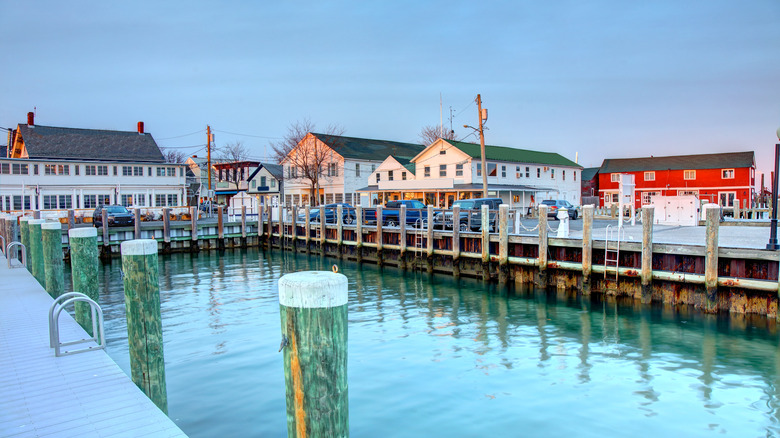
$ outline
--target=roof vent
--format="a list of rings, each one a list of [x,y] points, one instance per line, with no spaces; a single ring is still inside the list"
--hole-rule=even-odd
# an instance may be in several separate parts
[[[143,121],[139,121],[137,124],[137,129],[139,134],[144,134],[144,123]]]
[[[27,115],[27,125],[32,128],[33,126],[34,128],[34,112],[28,112]]]

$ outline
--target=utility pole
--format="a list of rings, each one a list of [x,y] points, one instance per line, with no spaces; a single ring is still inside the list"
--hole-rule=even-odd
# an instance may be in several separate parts
[[[211,141],[212,139],[210,126],[207,124],[207,161],[208,183],[208,191],[207,196],[209,200],[213,202],[211,198],[211,189],[212,191],[211,178],[212,174],[211,169]]]
[[[487,175],[485,145],[484,139],[483,118],[486,122],[487,118],[487,109],[485,109],[483,115],[483,110],[481,104],[481,96],[479,93],[477,97],[479,124],[480,143],[481,149],[481,162],[482,170],[483,192],[483,198],[487,198],[488,194],[488,190]]]

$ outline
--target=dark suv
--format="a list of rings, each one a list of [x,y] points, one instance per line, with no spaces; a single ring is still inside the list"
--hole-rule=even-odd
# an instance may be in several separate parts
[[[567,209],[570,220],[577,220],[578,214],[576,208],[571,204],[567,201],[563,200],[544,200],[540,203],[548,207],[547,216],[557,219],[558,210],[562,208]]]
[[[125,207],[120,205],[111,205],[105,206],[98,206],[93,213],[93,223],[95,227],[102,227],[102,210],[105,209],[107,213],[107,218],[108,226],[130,226],[134,225],[134,214]]]
[[[475,199],[459,200],[454,202],[452,206],[458,206],[460,209],[458,224],[461,231],[477,231],[481,230],[481,211],[482,205],[487,205],[490,211],[489,216],[490,231],[495,231],[497,227],[497,210],[504,201],[500,198],[477,198]],[[434,219],[434,224],[438,227],[446,229],[452,229],[454,223],[452,211],[438,212]]]

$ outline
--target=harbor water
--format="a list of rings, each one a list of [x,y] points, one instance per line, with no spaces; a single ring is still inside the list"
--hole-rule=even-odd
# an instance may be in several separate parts
[[[282,274],[305,270],[330,270],[335,263],[349,281],[349,418],[352,437],[596,436],[780,436],[780,353],[775,322],[759,316],[734,315],[728,316],[705,315],[691,308],[659,305],[643,306],[632,300],[551,290],[504,289],[475,280],[411,272],[319,257],[253,249],[160,256],[160,285],[169,415],[190,437],[286,437],[285,398],[277,284]],[[100,303],[104,311],[109,355],[130,375],[123,291],[119,259],[100,267]]]

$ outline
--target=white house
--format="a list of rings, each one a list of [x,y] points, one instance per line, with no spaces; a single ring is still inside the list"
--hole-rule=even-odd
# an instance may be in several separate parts
[[[366,178],[370,175],[390,156],[398,157],[402,160],[409,160],[424,149],[424,145],[381,140],[357,138],[314,133],[308,133],[288,155],[282,162],[284,169],[284,198],[286,204],[304,205],[309,203],[310,194],[318,189],[320,203],[346,202],[355,205],[360,201],[359,189],[365,187]],[[312,163],[320,163],[319,180],[319,188],[312,189],[311,179],[305,178],[306,168]]]
[[[388,200],[405,199],[417,199],[431,205],[449,208],[455,200],[482,197],[483,193],[480,144],[469,143],[439,139],[406,162],[393,156],[388,157],[368,178],[368,187],[361,188],[360,192],[370,197],[373,203],[383,203]],[[488,190],[488,197],[500,197],[513,208],[530,207],[545,199],[564,199],[576,205],[580,204],[580,175],[582,167],[559,154],[497,146],[486,146],[486,159]]]
[[[278,164],[265,163],[261,163],[248,178],[248,185],[247,194],[254,195],[259,199],[261,204],[265,204],[265,196],[270,196],[272,204],[279,204],[284,194],[284,177],[283,166]]]
[[[9,137],[9,147],[5,158],[0,158],[0,211],[33,210],[91,209],[104,204],[121,204],[127,206],[186,206],[185,165],[165,163],[163,156],[152,136],[143,130],[143,122],[138,122],[138,132],[112,131],[42,126],[36,125],[30,112],[27,124],[19,124]]]

